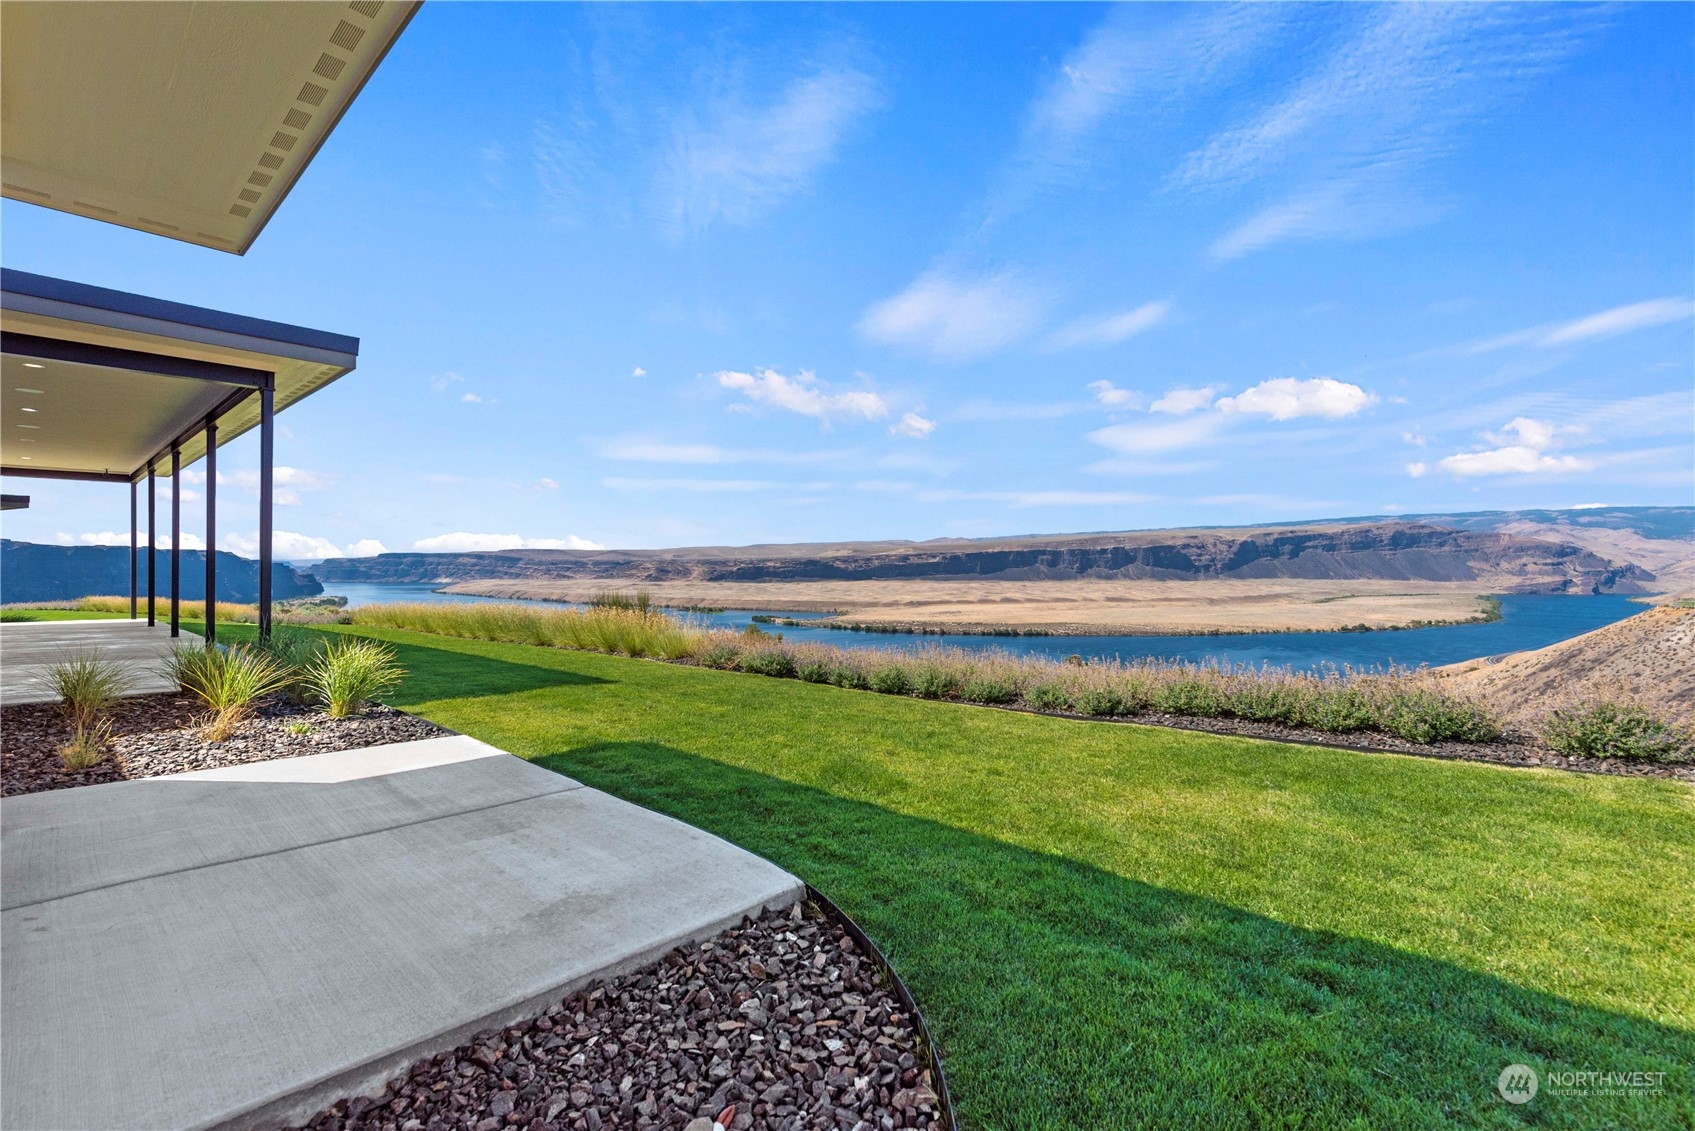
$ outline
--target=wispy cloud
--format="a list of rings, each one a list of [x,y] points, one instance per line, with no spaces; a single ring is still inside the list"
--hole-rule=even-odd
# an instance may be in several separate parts
[[[1087,386],[1095,395],[1096,401],[1105,407],[1117,409],[1139,409],[1146,400],[1140,392],[1121,388],[1106,380],[1099,380],[1091,383]]]
[[[1548,348],[1596,340],[1683,321],[1695,316],[1695,301],[1668,297],[1614,307],[1564,323],[1551,323],[1510,333],[1465,348],[1468,353],[1486,353],[1513,346]]]
[[[679,234],[694,234],[718,222],[744,226],[809,186],[816,172],[833,158],[847,130],[877,103],[876,89],[871,77],[857,69],[825,69],[790,81],[773,101],[758,105],[740,97],[718,99],[697,111],[693,106],[677,113],[658,187],[669,224]]]
[[[936,422],[923,416],[916,412],[907,412],[888,430],[891,436],[922,440],[927,438],[936,429]]]
[[[1404,4],[1361,7],[1350,11],[1359,24],[1345,42],[1279,97],[1186,155],[1171,176],[1173,188],[1225,190],[1269,180],[1279,197],[1221,236],[1210,249],[1214,259],[1230,259],[1295,238],[1362,237],[1425,222],[1442,211],[1418,178],[1429,164],[1448,153],[1467,129],[1538,74],[1573,51],[1588,20],[1564,13],[1556,20],[1534,7]]]
[[[516,534],[462,532],[461,531],[424,538],[413,542],[413,549],[422,552],[478,552],[517,549],[549,549],[600,550],[606,547],[573,534],[561,539],[527,537]]]
[[[868,390],[828,393],[812,371],[801,371],[794,379],[772,369],[763,369],[756,373],[721,371],[714,375],[721,387],[742,393],[749,401],[816,418],[826,424],[836,420],[877,420],[888,416],[888,405],[879,394]]]
[[[994,491],[933,490],[918,493],[917,499],[927,502],[978,501],[1002,502],[1019,509],[1039,507],[1086,507],[1136,504],[1151,501],[1153,496],[1133,492],[1111,491],[1050,490]]]
[[[914,280],[903,292],[870,307],[858,327],[864,336],[874,341],[916,350],[946,361],[964,361],[992,354],[1026,337],[1037,325],[1048,304],[1046,295],[1007,272],[967,280],[933,270]]]
[[[1163,322],[1171,312],[1172,303],[1157,300],[1120,314],[1080,319],[1072,322],[1054,334],[1050,342],[1056,349],[1087,345],[1107,345],[1120,343]]]
[[[837,450],[790,452],[762,449],[734,449],[699,443],[677,443],[641,437],[626,437],[607,441],[599,447],[600,454],[605,458],[634,462],[693,464],[773,463],[782,464],[801,464],[826,462],[843,457],[849,453]]]
[[[684,478],[639,478],[607,477],[600,480],[601,485],[613,490],[628,491],[679,491],[699,493],[742,493],[777,489],[786,485],[774,481],[741,479],[735,480]]]
[[[1149,406],[1151,412],[1173,415],[1184,415],[1210,407],[1217,396],[1225,386],[1213,384],[1198,388],[1179,387],[1168,391]]]
[[[1179,450],[1209,442],[1217,436],[1222,422],[1217,413],[1184,418],[1170,423],[1133,422],[1111,425],[1088,433],[1089,440],[1111,450],[1132,455],[1155,454]]]

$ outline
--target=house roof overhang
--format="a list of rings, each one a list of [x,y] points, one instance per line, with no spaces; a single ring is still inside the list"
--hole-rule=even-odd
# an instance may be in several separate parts
[[[419,0],[356,0],[352,2],[172,2],[9,0],[0,5],[0,174],[4,196],[230,252],[245,253],[419,7]]]
[[[219,446],[259,424],[258,387],[271,383],[277,411],[296,402],[356,367],[358,338],[211,310],[7,269],[0,273],[0,471],[17,475],[126,481],[144,474],[148,464],[177,443],[183,467],[205,455],[205,420],[217,419]]]

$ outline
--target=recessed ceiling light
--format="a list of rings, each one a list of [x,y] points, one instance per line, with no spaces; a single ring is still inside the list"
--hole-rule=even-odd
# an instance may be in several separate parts
[[[15,387],[14,391],[21,393],[39,395],[44,395],[44,391],[38,389],[22,387]]]
[[[21,456],[20,458],[24,460],[31,460],[32,458],[33,457],[25,456]]]
[[[36,413],[40,410],[28,406],[20,408],[22,412]]]
[[[20,424],[16,426],[21,429],[32,429],[39,430],[39,426],[24,424]]]
[[[44,368],[44,365],[39,363],[25,362],[23,364],[25,368],[40,369]]]

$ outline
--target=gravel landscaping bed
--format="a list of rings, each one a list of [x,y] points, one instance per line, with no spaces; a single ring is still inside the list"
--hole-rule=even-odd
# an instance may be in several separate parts
[[[1314,729],[1245,720],[1171,715],[1153,712],[1109,719],[1066,712],[1036,712],[1014,706],[1006,709],[1094,721],[1121,722],[1226,735],[1234,735],[1365,752],[1394,753],[1453,760],[1465,760],[1524,767],[1540,767],[1586,773],[1666,778],[1695,782],[1695,766],[1687,763],[1643,762],[1564,755],[1538,746],[1522,736],[1508,734],[1500,743],[1447,742],[1422,744],[1375,732],[1359,732],[1343,735]]]
[[[374,703],[357,716],[334,719],[318,708],[292,704],[278,698],[263,701],[232,738],[220,743],[204,742],[196,724],[206,711],[195,697],[181,693],[124,698],[114,705],[109,716],[114,728],[109,760],[78,773],[64,770],[57,751],[70,735],[57,703],[24,704],[0,708],[0,795],[12,795],[236,765],[448,735],[452,732],[426,720]]]
[[[465,1045],[416,1063],[377,1096],[341,1100],[303,1124],[310,1131],[426,1131],[503,1129],[711,1131],[713,1119],[734,1105],[734,1131],[874,1131],[946,1127],[913,1023],[872,957],[814,905],[797,904],[787,911],[768,913],[701,943],[675,949],[654,965],[570,996],[530,1021],[478,1033]]]

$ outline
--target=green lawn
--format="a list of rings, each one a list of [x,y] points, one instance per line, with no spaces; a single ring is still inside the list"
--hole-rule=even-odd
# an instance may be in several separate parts
[[[773,860],[831,895],[879,941],[919,999],[944,1051],[962,1122],[979,1129],[1182,1127],[1695,1127],[1695,790],[1681,783],[1584,776],[1291,746],[1108,723],[1062,720],[591,654],[361,629],[396,644],[411,675],[392,702],[600,788],[700,826]],[[1525,1107],[1506,1105],[1493,1089],[1502,1067],[1520,1061],[1548,1070],[1665,1072],[1664,1095],[1624,1098],[1541,1095]]]
[[[128,619],[121,614],[91,611],[59,609],[6,609],[5,623],[88,620]],[[168,623],[168,611],[161,622]]]

